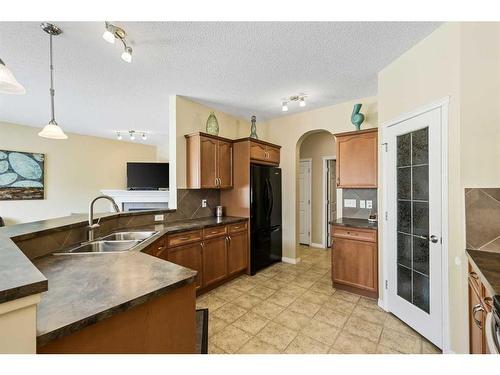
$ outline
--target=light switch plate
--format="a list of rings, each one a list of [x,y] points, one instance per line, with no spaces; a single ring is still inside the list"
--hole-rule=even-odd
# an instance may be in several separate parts
[[[365,208],[365,200],[360,200],[359,203],[360,203],[359,207],[361,208]]]
[[[157,221],[163,221],[164,219],[164,215],[162,214],[157,214],[159,215],[154,215],[154,220]]]
[[[368,209],[372,209],[372,200],[367,200],[366,203],[366,208]]]
[[[344,199],[344,207],[352,208],[356,208],[356,200],[354,199]]]
[[[202,199],[202,201],[201,205],[203,208],[207,207],[207,199]]]

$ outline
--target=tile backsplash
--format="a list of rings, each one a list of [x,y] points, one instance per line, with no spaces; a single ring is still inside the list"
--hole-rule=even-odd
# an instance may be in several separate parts
[[[465,190],[465,205],[466,227],[466,246],[470,249],[477,249],[487,251],[493,251],[500,252],[500,188],[469,188]]]
[[[177,208],[175,212],[168,213],[165,218],[166,221],[172,221],[190,219],[212,216],[215,216],[215,209],[217,205],[220,205],[220,190],[216,189],[177,189]],[[202,199],[207,199],[207,207],[202,207],[201,203]]]
[[[342,189],[342,203],[343,207],[342,216],[347,218],[351,218],[368,219],[370,213],[377,213],[377,189]],[[372,209],[360,208],[360,200],[372,200]],[[350,207],[345,207],[344,203],[345,199],[352,199],[356,200],[356,208]]]

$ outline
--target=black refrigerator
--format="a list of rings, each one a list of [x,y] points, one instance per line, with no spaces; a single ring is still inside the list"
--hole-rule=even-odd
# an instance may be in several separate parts
[[[258,271],[276,262],[281,261],[282,255],[282,229],[281,224],[282,218],[281,195],[281,169],[279,168],[252,164],[250,177],[251,243],[251,274],[253,275]]]

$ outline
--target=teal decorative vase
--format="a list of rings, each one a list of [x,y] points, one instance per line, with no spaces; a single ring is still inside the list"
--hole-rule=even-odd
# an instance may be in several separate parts
[[[219,126],[218,121],[213,111],[212,111],[209,116],[206,123],[206,131],[208,134],[217,136],[219,133]]]
[[[257,139],[258,139],[258,136],[256,132],[256,117],[255,115],[251,117],[251,131],[250,138]]]
[[[351,117],[351,121],[354,126],[355,126],[357,131],[359,131],[362,124],[365,118],[364,114],[360,113],[360,111],[362,104],[355,104],[353,108],[353,111]]]

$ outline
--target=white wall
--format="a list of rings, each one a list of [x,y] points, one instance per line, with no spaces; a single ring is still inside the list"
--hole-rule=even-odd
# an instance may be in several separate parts
[[[99,194],[101,189],[126,189],[126,161],[156,161],[157,155],[156,146],[145,145],[128,142],[68,133],[68,140],[52,140],[41,138],[37,134],[41,129],[6,123],[0,123],[0,150],[22,151],[46,154],[45,165],[45,200],[32,200],[0,201],[0,214],[8,224],[12,224],[64,216],[77,212],[87,212],[89,203],[93,197]],[[98,211],[109,211],[109,205],[104,202],[99,202]]]

